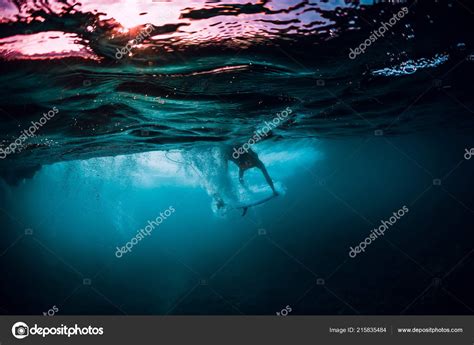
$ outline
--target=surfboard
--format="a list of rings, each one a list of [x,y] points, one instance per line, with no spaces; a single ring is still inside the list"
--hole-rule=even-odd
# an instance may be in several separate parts
[[[251,202],[245,203],[241,203],[231,206],[235,209],[239,209],[243,211],[242,215],[243,217],[246,213],[248,209],[248,208],[260,205],[267,202],[272,199],[278,196],[278,194],[272,194],[270,195],[265,197]]]

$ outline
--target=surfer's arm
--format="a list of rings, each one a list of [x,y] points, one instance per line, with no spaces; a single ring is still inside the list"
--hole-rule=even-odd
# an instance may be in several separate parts
[[[277,194],[272,180],[268,173],[268,172],[262,162],[260,161],[258,165],[257,164],[257,168],[259,168],[264,176],[265,179],[267,183],[271,188],[274,194]]]
[[[239,180],[241,184],[244,184],[243,176],[244,174],[244,170],[241,168],[239,168]]]

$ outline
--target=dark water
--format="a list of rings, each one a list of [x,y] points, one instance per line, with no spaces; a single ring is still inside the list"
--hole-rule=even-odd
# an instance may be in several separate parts
[[[383,3],[339,1],[173,2],[136,3],[100,1],[77,4],[66,1],[44,3],[0,0],[1,116],[0,198],[2,281],[1,313],[39,314],[56,304],[61,314],[274,314],[290,304],[293,314],[471,314],[473,310],[473,161],[463,157],[474,145],[472,81],[474,73],[472,7],[457,1]],[[281,195],[242,214],[238,202],[254,202],[271,192],[258,169],[245,172],[248,191],[239,185],[237,167],[223,156],[223,151],[243,144],[286,108],[290,115],[253,147]],[[349,247],[358,245],[375,227],[405,205],[411,210],[354,260],[348,256]],[[124,256],[117,259],[116,251],[170,206],[176,211]],[[353,60],[349,54],[405,6],[408,13]],[[54,115],[34,131],[34,137],[25,137],[24,131],[54,108]],[[216,212],[216,194],[233,206]],[[116,55],[132,40],[136,40],[129,53]],[[11,146],[23,134],[20,146]]]

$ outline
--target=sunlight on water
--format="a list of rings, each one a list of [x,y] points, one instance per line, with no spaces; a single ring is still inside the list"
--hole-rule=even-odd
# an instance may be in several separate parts
[[[78,37],[74,34],[69,34],[58,31],[50,31],[41,33],[26,35],[18,35],[6,38],[0,39],[0,53],[6,60],[15,59],[46,59],[72,57],[92,58],[95,56],[88,47],[78,43]]]
[[[289,0],[277,2],[258,1],[254,3],[243,1],[235,1],[225,4],[219,2],[210,4],[202,1],[187,1],[155,2],[146,0],[96,1],[87,0],[73,6],[65,2],[54,1],[46,4],[27,1],[17,8],[8,1],[2,2],[4,22],[20,22],[25,24],[25,30],[16,34],[29,35],[26,39],[17,35],[8,37],[8,44],[0,52],[0,56],[11,58],[20,58],[33,55],[45,58],[57,58],[60,51],[64,56],[76,56],[89,57],[88,54],[75,54],[82,46],[95,50],[98,55],[107,54],[107,47],[120,46],[136,37],[141,28],[150,23],[155,29],[142,48],[155,47],[159,50],[168,50],[174,44],[176,49],[188,45],[205,44],[211,45],[217,41],[225,41],[239,38],[243,42],[229,41],[230,46],[237,45],[245,48],[245,41],[255,42],[297,34],[304,36],[317,33],[321,29],[337,23],[323,14],[337,8],[351,8],[352,4],[341,0],[310,4],[301,3]],[[57,21],[67,17],[71,22],[66,24],[63,31],[59,33]],[[59,41],[50,42],[48,31],[58,32]],[[30,48],[32,40],[44,41],[43,48]],[[329,30],[323,29],[320,33],[328,33],[332,36],[336,35],[337,27]],[[72,34],[76,34],[74,43],[71,40]],[[163,43],[164,39],[171,40]]]

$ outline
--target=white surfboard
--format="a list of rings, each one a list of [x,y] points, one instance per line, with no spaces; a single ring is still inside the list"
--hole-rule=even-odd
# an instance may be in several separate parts
[[[254,200],[247,202],[237,203],[233,205],[230,206],[235,209],[242,210],[242,216],[244,216],[249,208],[263,204],[274,198],[278,196],[280,194],[274,194],[272,193],[271,195],[255,200]]]

